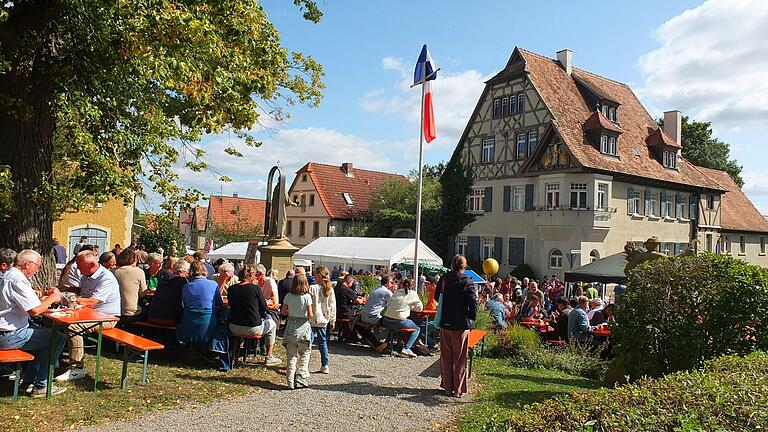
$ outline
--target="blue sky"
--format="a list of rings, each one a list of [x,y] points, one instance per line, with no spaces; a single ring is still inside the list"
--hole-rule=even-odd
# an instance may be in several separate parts
[[[299,11],[287,0],[270,0],[263,3],[287,48],[314,56],[325,68],[324,97],[319,108],[290,107],[291,119],[281,124],[271,124],[268,132],[254,132],[265,144],[259,149],[245,149],[246,157],[236,160],[223,154],[224,144],[239,146],[235,137],[210,135],[201,142],[213,167],[235,180],[221,185],[213,173],[196,175],[180,169],[183,185],[197,187],[207,193],[237,194],[262,198],[267,170],[278,161],[290,174],[308,161],[339,164],[348,160],[360,167],[405,173],[416,166],[418,143],[418,89],[408,89],[408,80],[422,44],[427,43],[433,57],[442,70],[433,87],[438,138],[427,147],[426,162],[433,163],[449,158],[482,90],[484,79],[502,69],[515,45],[552,57],[560,49],[571,48],[576,66],[630,85],[654,117],[669,109],[680,109],[684,114],[711,121],[718,137],[732,144],[732,155],[744,166],[745,190],[762,212],[768,214],[768,172],[763,161],[768,154],[762,141],[768,130],[768,60],[768,2],[753,0],[615,2],[567,1],[533,2],[505,1],[464,2],[452,1],[403,2],[341,1],[319,3],[325,17],[317,25],[303,20]]]

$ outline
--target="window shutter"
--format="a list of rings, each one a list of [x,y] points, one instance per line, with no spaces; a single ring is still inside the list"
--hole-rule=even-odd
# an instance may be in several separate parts
[[[627,214],[631,215],[633,213],[630,211],[631,205],[630,207],[630,202],[632,199],[634,193],[634,189],[630,187],[628,187],[627,190]],[[635,209],[636,211],[638,210],[636,209]]]
[[[698,205],[697,201],[699,196],[695,194],[691,194],[689,198],[690,209],[689,212],[689,219],[693,220],[697,220],[698,218]]]
[[[494,240],[494,257],[499,263],[503,263],[503,238],[501,237],[495,237]]]
[[[467,239],[467,256],[466,258],[470,261],[479,261],[481,256],[480,251],[480,247],[481,241],[480,237],[476,236],[469,236]]]
[[[510,210],[511,198],[511,186],[507,185],[508,186],[504,186],[503,195],[503,211],[505,212],[509,212]]]
[[[486,187],[485,190],[485,195],[484,202],[485,206],[484,211],[487,212],[492,212],[492,196],[493,188],[491,187]]]
[[[524,263],[524,256],[525,238],[509,238],[509,244],[508,265],[518,265]]]
[[[528,211],[532,211],[534,207],[534,184],[526,184],[525,189],[525,210]]]

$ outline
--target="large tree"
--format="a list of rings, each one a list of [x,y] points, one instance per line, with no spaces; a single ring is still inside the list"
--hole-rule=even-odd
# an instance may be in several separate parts
[[[682,116],[682,156],[691,163],[701,166],[726,171],[739,186],[743,186],[744,182],[741,176],[742,166],[734,159],[730,159],[730,144],[724,142],[713,136],[713,131],[710,122],[704,122],[693,120],[686,116]],[[663,126],[663,121],[658,122]]]
[[[0,245],[18,249],[28,247],[47,252],[51,250],[52,222],[57,215],[118,197],[129,203],[147,187],[167,198],[163,206],[168,211],[201,198],[199,191],[179,188],[173,165],[179,161],[192,170],[205,170],[204,152],[191,144],[205,134],[232,131],[252,147],[260,144],[248,134],[263,114],[282,119],[285,106],[298,102],[314,106],[320,102],[322,67],[310,57],[284,49],[261,4],[254,0],[110,0],[19,0],[0,4],[0,225]],[[313,0],[293,0],[307,19],[316,23],[321,15]],[[238,156],[233,147],[226,152]],[[44,281],[51,273],[41,273]]]

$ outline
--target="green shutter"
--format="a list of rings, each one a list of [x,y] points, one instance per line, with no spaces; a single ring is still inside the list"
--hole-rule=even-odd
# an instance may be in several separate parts
[[[511,186],[507,185],[505,185],[503,191],[503,211],[505,212],[509,212],[511,208]]]

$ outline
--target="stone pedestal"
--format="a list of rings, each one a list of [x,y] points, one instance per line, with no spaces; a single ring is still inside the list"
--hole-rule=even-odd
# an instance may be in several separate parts
[[[264,265],[267,270],[274,269],[278,271],[279,277],[284,277],[287,271],[294,269],[294,261],[293,256],[299,249],[291,244],[285,237],[281,239],[269,239],[267,245],[263,245],[258,247],[260,254],[260,262]]]

